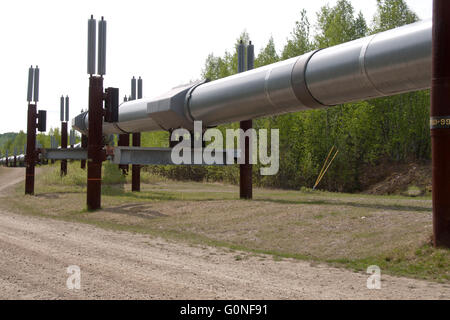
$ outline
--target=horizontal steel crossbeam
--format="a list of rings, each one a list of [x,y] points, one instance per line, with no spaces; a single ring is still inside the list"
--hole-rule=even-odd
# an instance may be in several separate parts
[[[172,148],[155,148],[133,147],[114,147],[112,154],[108,157],[114,164],[125,165],[131,164],[138,165],[176,165],[172,160]],[[88,159],[87,153],[87,149],[77,148],[70,148],[66,149],[42,149],[42,159],[65,160],[84,160]],[[240,155],[240,150],[216,150],[216,153],[220,153],[224,164],[208,164],[204,162],[203,157],[201,157],[203,163],[199,164],[192,163],[183,165],[226,165],[226,157],[228,152],[232,153],[234,159],[238,159]],[[194,161],[196,154],[198,158],[203,153],[203,149],[193,149],[191,152],[191,160]]]
[[[125,165],[127,164],[146,165],[175,165],[171,159],[172,148],[155,148],[133,147],[115,147],[114,152],[113,163]],[[240,152],[237,150],[215,150],[221,154],[222,154],[223,162],[226,166],[226,156],[227,152],[232,152],[235,159],[239,156]],[[191,159],[194,159],[195,154],[202,153],[202,149],[193,149],[191,155]],[[186,164],[189,165],[210,165],[203,162],[200,164]],[[222,165],[220,164],[212,164],[215,165]]]
[[[42,157],[46,159],[61,160],[86,160],[87,158],[87,149],[75,148],[69,148],[67,149],[42,149]]]

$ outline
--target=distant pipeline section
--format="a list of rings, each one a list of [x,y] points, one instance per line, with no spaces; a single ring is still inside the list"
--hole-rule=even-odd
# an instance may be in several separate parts
[[[112,123],[103,122],[103,135],[166,130],[180,128],[193,129],[193,121],[202,121],[204,127],[211,127],[221,124],[267,116],[312,109],[322,108],[340,104],[431,88],[432,38],[432,20],[412,24],[322,50],[316,50],[294,58],[210,82],[203,81],[178,87],[155,99],[140,99],[122,103],[119,107],[119,121]],[[88,114],[85,112],[72,119],[72,127],[85,135],[88,130]]]

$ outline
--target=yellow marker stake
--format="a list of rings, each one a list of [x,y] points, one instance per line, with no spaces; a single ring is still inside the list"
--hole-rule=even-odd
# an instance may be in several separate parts
[[[327,163],[328,160],[331,154],[335,147],[336,146],[332,146],[332,148],[331,148],[327,157],[324,162],[323,166],[317,178],[313,188],[314,189],[318,184],[319,179],[323,172],[325,167],[326,167]]]
[[[329,163],[327,167],[320,178],[316,186],[319,184],[325,174],[335,158],[339,152],[339,151],[338,149]]]

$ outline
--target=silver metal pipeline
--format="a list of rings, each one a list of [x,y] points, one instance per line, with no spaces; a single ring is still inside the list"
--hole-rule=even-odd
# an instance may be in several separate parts
[[[6,159],[8,159],[8,162],[9,164],[13,164],[14,160],[14,156],[7,156],[9,157],[4,157],[0,158],[0,165],[5,165],[6,163]],[[16,162],[19,163],[24,163],[25,159],[25,155],[23,154],[20,154],[16,155]]]
[[[350,102],[420,90],[429,88],[431,84],[431,58],[432,24],[431,20],[416,23],[325,49],[315,51],[287,60],[211,82],[201,82],[175,88],[161,97],[153,99],[141,99],[122,103],[119,109],[119,121],[115,123],[103,123],[103,135],[173,129],[181,127],[192,129],[194,120],[202,120],[205,127],[266,116],[319,108]],[[72,124],[75,129],[86,134],[88,126],[88,116],[84,113],[76,117]]]

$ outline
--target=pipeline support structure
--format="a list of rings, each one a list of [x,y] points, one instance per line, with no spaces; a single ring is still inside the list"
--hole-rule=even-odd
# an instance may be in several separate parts
[[[244,143],[244,163],[239,165],[240,173],[240,199],[253,199],[252,176],[253,167],[250,160],[251,152],[250,148],[254,145],[250,140],[252,139],[251,137],[243,138],[244,140],[241,139],[241,143]],[[252,70],[254,65],[254,46],[250,41],[246,51],[247,51],[247,66],[244,65],[245,59],[245,46],[241,40],[241,42],[238,48],[238,74],[245,71]],[[240,130],[241,128],[243,133],[253,128],[253,121],[250,119],[246,120],[240,121]]]
[[[314,51],[293,58],[210,82],[202,81],[177,87],[157,98],[148,98],[126,101],[120,106],[118,121],[113,123],[103,123],[103,134],[129,134],[150,131],[170,131],[182,127],[192,132],[194,121],[202,121],[203,130],[222,124],[299,111],[324,108],[340,104],[389,96],[431,88],[431,125],[433,168],[433,244],[450,247],[450,170],[447,166],[450,162],[450,108],[448,104],[450,97],[450,26],[450,3],[445,0],[434,0],[433,21],[422,21],[328,48]],[[73,119],[73,127],[85,135],[91,127],[91,116],[83,113]]]
[[[432,191],[433,213],[433,242],[435,246],[441,246],[450,247],[450,162],[450,107],[449,103],[450,99],[450,23],[449,19],[450,15],[450,2],[446,0],[434,0],[433,9],[432,60],[431,107],[431,121],[430,121],[432,145]]]
[[[61,122],[61,149],[67,149],[68,131],[68,129],[67,122]],[[65,159],[63,160],[61,160],[60,169],[60,173],[61,177],[67,175],[67,160]]]
[[[28,106],[27,121],[27,138],[26,169],[25,190],[25,194],[30,195],[34,195],[35,170],[36,158],[36,117],[36,108],[36,104],[31,104],[31,102]]]
[[[103,120],[103,77],[99,76],[90,76],[89,81],[89,125],[88,145],[87,192],[87,206],[88,210],[96,210],[101,208],[101,183],[102,163],[104,159],[103,146],[102,124]]]

